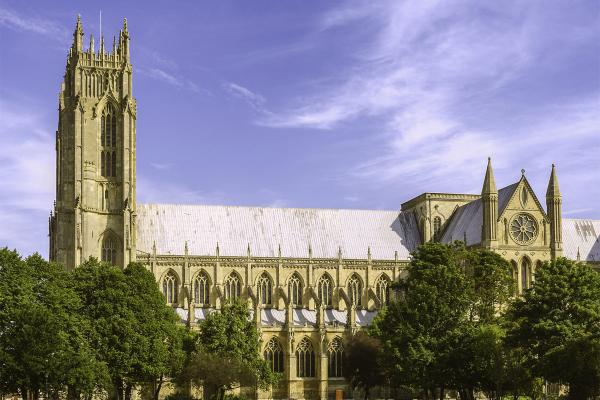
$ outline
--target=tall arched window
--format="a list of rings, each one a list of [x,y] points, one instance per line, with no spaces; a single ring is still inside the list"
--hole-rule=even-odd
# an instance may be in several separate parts
[[[259,278],[257,283],[259,300],[262,305],[272,305],[272,282],[270,276],[264,271]]]
[[[359,277],[354,273],[348,281],[348,296],[352,305],[358,306],[361,305],[362,285]]]
[[[329,343],[328,350],[328,377],[343,377],[343,346],[341,338],[337,337]]]
[[[382,305],[389,305],[390,299],[390,281],[386,275],[381,275],[377,282],[375,286],[376,288],[376,293],[378,298]]]
[[[173,271],[169,271],[163,279],[163,293],[166,299],[168,304],[176,304],[177,302],[178,295],[177,291],[178,287],[178,281],[176,276]]]
[[[233,272],[226,278],[224,287],[225,291],[225,300],[235,300],[241,296],[241,280],[238,274]]]
[[[320,278],[317,285],[318,297],[320,301],[323,306],[332,306],[333,282],[328,274],[323,274]]]
[[[210,289],[209,278],[205,271],[201,271],[196,277],[194,284],[194,297],[196,305],[207,306],[210,304]]]
[[[315,353],[312,345],[309,339],[306,336],[298,345],[296,350],[297,368],[297,377],[315,377]]]
[[[434,240],[438,240],[441,228],[441,219],[439,216],[435,216],[433,221],[434,223]]]
[[[117,142],[117,120],[116,113],[111,104],[107,104],[102,113],[100,124],[100,134],[101,150],[100,154],[101,158],[101,175],[105,177],[115,177],[117,170],[116,164],[117,156],[116,152]]]
[[[522,291],[524,291],[529,288],[531,280],[531,264],[528,258],[523,258],[521,262],[521,285]]]
[[[297,273],[294,273],[290,278],[288,284],[288,295],[291,302],[293,306],[302,306],[302,301],[303,287],[301,279]]]
[[[279,373],[284,373],[284,356],[282,348],[278,340],[274,337],[270,339],[265,348],[263,355],[265,360],[269,363],[272,372]]]
[[[519,269],[518,265],[516,261],[512,260],[511,263],[511,267],[513,280],[514,286],[514,293],[516,296],[519,292]]]
[[[101,260],[110,264],[114,266],[117,262],[117,248],[116,241],[113,236],[107,235],[104,239],[102,243],[101,254]]]

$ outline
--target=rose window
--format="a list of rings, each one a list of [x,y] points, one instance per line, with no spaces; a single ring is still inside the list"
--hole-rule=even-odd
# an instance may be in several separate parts
[[[534,218],[527,214],[517,214],[512,220],[510,224],[510,232],[511,236],[517,243],[522,244],[527,244],[531,242],[536,238],[538,233],[537,224]]]

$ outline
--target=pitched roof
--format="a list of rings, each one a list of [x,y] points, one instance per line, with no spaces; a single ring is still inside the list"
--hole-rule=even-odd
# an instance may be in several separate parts
[[[577,260],[577,254],[579,253],[581,261],[591,261],[600,262],[600,220],[568,219],[562,219],[563,256],[573,260]]]
[[[413,213],[400,213],[398,211],[251,207],[197,205],[138,204],[138,227],[137,250],[152,254],[154,242],[157,254],[183,254],[186,240],[189,255],[215,255],[218,242],[221,256],[245,256],[249,245],[252,257],[277,257],[280,244],[282,257],[308,258],[310,244],[314,258],[336,258],[340,246],[343,258],[366,259],[370,246],[372,259],[393,260],[397,250],[399,259],[408,259],[410,252],[420,244],[419,232]]]
[[[440,240],[443,243],[449,243],[456,240],[466,240],[466,245],[472,245],[481,243],[482,226],[483,218],[483,211],[481,199],[477,199],[458,208],[453,215]],[[498,206],[500,215],[508,203],[519,183],[517,182],[498,190]]]

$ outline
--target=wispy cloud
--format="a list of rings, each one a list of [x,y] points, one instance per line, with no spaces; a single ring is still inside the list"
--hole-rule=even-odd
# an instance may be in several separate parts
[[[40,115],[30,111],[36,108],[29,105],[10,103],[4,100],[0,104],[0,135],[4,144],[0,148],[0,220],[0,247],[6,245],[16,248],[24,254],[30,254],[36,250],[47,255],[47,248],[38,245],[46,243],[47,232],[48,227],[46,222],[49,212],[52,208],[52,200],[54,196],[54,151],[54,140],[50,133],[44,130]]]
[[[60,23],[44,18],[25,15],[20,14],[10,9],[0,6],[0,25],[16,30],[29,32],[43,35],[53,40],[57,40],[61,42],[61,44],[69,44],[69,30]]]
[[[247,88],[238,84],[232,82],[228,82],[223,85],[224,89],[230,94],[236,98],[243,100],[253,108],[258,111],[264,112],[264,106],[266,100],[263,96],[259,94],[254,92]]]
[[[479,166],[488,155],[497,158],[500,166],[524,163],[523,153],[514,147],[535,149],[535,158],[546,164],[561,152],[582,150],[582,143],[592,146],[600,128],[597,98],[587,101],[565,99],[548,106],[526,107],[528,115],[519,115],[517,107],[510,104],[521,99],[505,95],[503,90],[531,72],[531,67],[558,53],[553,43],[557,40],[564,44],[594,35],[582,35],[580,27],[567,28],[557,35],[547,15],[541,15],[540,5],[519,2],[509,4],[433,1],[371,3],[359,2],[337,8],[320,19],[320,30],[355,27],[361,32],[360,40],[353,39],[355,62],[339,71],[327,81],[297,97],[282,111],[262,115],[259,124],[276,128],[298,127],[325,130],[342,129],[357,120],[367,118],[375,121],[374,133],[368,138],[382,150],[375,156],[348,170],[345,177],[364,178],[374,183],[409,182],[435,190],[437,184],[446,184],[459,174],[461,178],[479,180],[481,172]],[[486,120],[491,109],[498,113],[494,107],[507,109],[496,121]],[[584,139],[573,142],[575,131]],[[600,169],[600,161],[591,162]]]
[[[166,183],[163,181],[157,181],[144,175],[138,174],[137,181],[137,194],[139,203],[158,203],[181,204],[219,204],[227,202],[227,196],[221,192],[215,191],[203,191],[195,189],[188,185],[179,183]]]
[[[203,90],[196,84],[192,81],[186,78],[175,73],[169,72],[160,68],[152,67],[150,68],[136,68],[136,72],[137,72],[152,79],[154,79],[178,88],[185,89],[197,93],[203,92]]]

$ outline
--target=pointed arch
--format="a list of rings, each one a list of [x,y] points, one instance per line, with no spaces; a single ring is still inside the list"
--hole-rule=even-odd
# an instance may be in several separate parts
[[[205,270],[200,270],[196,275],[193,281],[194,299],[195,304],[202,306],[210,306],[210,291],[211,283],[210,278],[208,274]]]
[[[343,372],[343,344],[342,339],[338,336],[337,336],[329,343],[327,352],[328,356],[328,377],[344,377]]]
[[[101,251],[100,256],[100,260],[104,262],[108,263],[112,265],[117,265],[120,253],[119,248],[121,243],[118,235],[114,231],[110,229],[106,229],[99,237],[100,247]]]
[[[288,296],[289,300],[293,306],[302,306],[303,302],[303,287],[304,287],[302,279],[298,272],[294,272],[288,279]]]
[[[391,280],[384,272],[376,279],[375,290],[376,294],[381,304],[385,306],[389,305],[390,301],[391,285]]]
[[[296,354],[296,364],[297,377],[315,377],[316,366],[315,363],[315,354],[314,349],[312,343],[308,337],[304,337],[297,346],[295,354]]]
[[[273,282],[268,272],[264,271],[259,277],[257,281],[257,290],[260,304],[269,306],[272,305],[272,292]]]
[[[439,240],[440,232],[441,234],[442,221],[441,217],[437,216],[436,215],[433,219],[433,235],[434,241],[438,241]]]
[[[347,282],[347,286],[348,296],[350,303],[356,306],[361,306],[361,302],[363,286],[361,278],[354,272],[349,278]]]
[[[272,337],[269,341],[265,347],[263,354],[264,359],[268,362],[272,372],[279,373],[284,373],[284,356],[283,349],[279,341],[276,337]]]
[[[322,305],[328,307],[332,306],[333,302],[333,292],[334,282],[330,275],[325,271],[320,277],[317,282],[317,296],[321,304]]]
[[[525,255],[521,260],[520,266],[521,278],[521,286],[523,292],[530,287],[531,283],[531,278],[532,264],[530,259]]]
[[[233,271],[225,278],[224,285],[224,294],[225,300],[233,300],[237,299],[241,297],[241,292],[242,280],[240,276],[237,272]]]
[[[168,305],[176,305],[178,302],[178,297],[179,279],[175,271],[170,269],[163,275],[162,282],[162,290]]]
[[[118,104],[106,95],[98,102],[94,112],[100,114],[99,128],[100,158],[100,174],[104,177],[117,177],[117,116]]]

